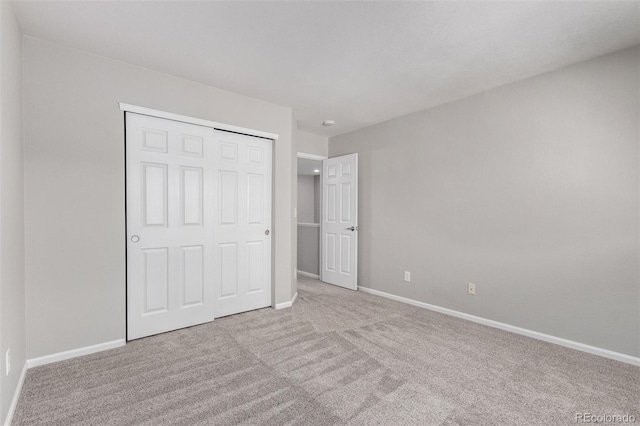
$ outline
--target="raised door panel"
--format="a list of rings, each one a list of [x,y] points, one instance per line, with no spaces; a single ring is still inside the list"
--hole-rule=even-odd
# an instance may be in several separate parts
[[[219,210],[220,224],[222,225],[233,226],[238,224],[238,172],[223,170],[219,172]]]
[[[337,195],[337,184],[328,184],[327,187],[325,200],[326,214],[326,221],[331,223],[337,221],[337,206],[338,202]]]
[[[152,129],[146,128],[142,130],[142,150],[145,151],[161,153],[168,153],[168,132],[164,130]]]
[[[166,227],[168,220],[168,190],[167,192],[168,166],[165,164],[142,163],[142,187],[143,225],[146,227]]]
[[[332,233],[327,233],[325,240],[325,263],[327,271],[336,271],[336,259],[337,255],[336,238],[336,234]]]
[[[247,243],[248,253],[248,292],[251,293],[262,291],[264,290],[264,284],[265,280],[264,271],[264,241],[250,241]]]
[[[204,150],[204,138],[199,136],[181,134],[181,151],[182,155],[197,157],[202,157]]]
[[[252,165],[262,165],[264,162],[265,153],[264,155],[265,150],[263,147],[251,146],[247,146],[247,161]]]
[[[181,268],[182,272],[181,276],[182,282],[182,302],[181,307],[190,307],[203,304],[204,298],[204,247],[200,245],[198,246],[191,246],[181,247]]]
[[[238,243],[234,242],[219,244],[219,256],[220,262],[217,269],[219,270],[221,286],[220,293],[220,298],[226,298],[233,297],[238,295]]]
[[[181,177],[181,184],[180,188],[181,194],[181,210],[182,226],[202,226],[203,222],[203,203],[204,199],[203,188],[203,169],[194,167],[180,167]]]
[[[153,314],[160,312],[167,312],[169,305],[168,295],[169,289],[169,273],[168,248],[162,246],[162,248],[142,249],[143,259],[142,286],[144,294],[142,311],[143,315]]]
[[[340,223],[346,224],[350,223],[353,219],[351,213],[351,182],[340,183],[340,198],[339,202],[340,206],[339,208],[340,214]]]
[[[351,235],[346,234],[342,234],[340,237],[340,246],[339,250],[340,268],[340,272],[344,274],[350,274],[351,270],[351,260],[350,256],[351,250]]]
[[[263,225],[264,219],[264,201],[265,197],[264,190],[264,176],[260,174],[247,174],[247,221],[249,225]]]
[[[219,151],[220,153],[219,157],[221,161],[226,162],[232,162],[234,163],[238,161],[238,144],[230,142],[221,142]]]
[[[344,162],[346,163],[342,163],[340,168],[342,177],[350,177],[351,175],[351,163],[349,162]]]

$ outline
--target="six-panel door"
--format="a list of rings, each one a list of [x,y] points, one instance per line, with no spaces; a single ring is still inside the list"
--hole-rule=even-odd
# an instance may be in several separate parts
[[[265,139],[221,131],[215,131],[215,144],[217,151],[215,168],[217,173],[216,204],[214,211],[214,233],[216,264],[218,268],[215,275],[215,316],[219,317],[264,307],[271,305],[271,197],[272,141]]]
[[[322,247],[323,253],[321,275],[322,281],[355,290],[357,289],[357,235],[358,227],[357,223],[358,211],[358,170],[357,153],[343,156],[330,158],[323,161],[322,187],[323,191],[322,218]]]

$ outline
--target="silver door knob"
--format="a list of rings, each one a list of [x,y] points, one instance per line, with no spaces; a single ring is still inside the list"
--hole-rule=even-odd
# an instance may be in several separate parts
[[[134,235],[131,237],[131,241],[135,243],[137,243],[140,239],[138,235]]]
[[[357,231],[358,229],[358,227],[357,226],[353,226],[349,228],[345,228],[348,230],[353,231]]]
[[[269,235],[270,233],[270,231],[269,230],[265,230],[265,235]]]

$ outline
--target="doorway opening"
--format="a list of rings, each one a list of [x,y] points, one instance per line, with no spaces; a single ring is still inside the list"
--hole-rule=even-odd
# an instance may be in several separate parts
[[[322,162],[326,157],[302,153],[298,153],[297,166],[297,263],[298,275],[313,279],[321,280],[320,268],[321,262],[321,231],[321,218],[322,192],[321,188]]]
[[[336,157],[328,158],[298,153],[298,197],[297,210],[298,254],[298,276],[318,279],[323,282],[357,291],[358,228],[358,154],[354,153]]]

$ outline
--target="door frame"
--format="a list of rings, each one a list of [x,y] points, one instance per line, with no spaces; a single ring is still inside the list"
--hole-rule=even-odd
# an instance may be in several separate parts
[[[323,250],[322,233],[323,231],[322,220],[320,220],[319,229],[319,235],[318,239],[319,243],[318,253],[319,277],[319,281],[323,282],[322,277],[322,268]],[[303,159],[316,160],[321,162],[329,158],[328,156],[324,156],[315,154],[301,152],[297,152],[297,159]],[[323,192],[321,189],[320,194],[320,208],[322,212]],[[295,226],[296,232],[296,242],[297,240],[297,214],[296,217],[296,222]],[[323,169],[321,165],[320,169],[321,171],[319,176],[322,177],[322,171]],[[297,180],[296,182],[296,201],[297,199]],[[297,258],[297,252],[298,248],[296,243],[296,260]],[[297,261],[296,263],[296,272],[297,270]],[[297,169],[297,163],[296,166]]]
[[[124,126],[123,142],[124,154],[124,192],[125,198],[124,207],[124,237],[125,259],[125,287],[124,291],[125,299],[125,308],[124,310],[125,322],[124,332],[125,336],[125,344],[128,340],[128,280],[127,278],[129,265],[127,260],[128,256],[127,247],[128,236],[127,223],[127,205],[126,201],[127,191],[127,184],[126,163],[127,159],[126,150],[126,112],[134,113],[153,117],[209,127],[215,130],[219,130],[272,140],[271,148],[272,152],[272,171],[275,170],[275,163],[276,157],[275,148],[275,144],[279,138],[279,134],[262,131],[183,115],[129,104],[121,102],[118,105],[123,114],[122,118]],[[275,252],[276,230],[274,225],[275,215],[275,198],[276,194],[275,177],[275,173],[272,172],[272,177],[271,182],[272,188],[271,195],[272,215],[270,228],[272,233],[271,246],[271,308],[276,308],[275,270],[276,250]]]

